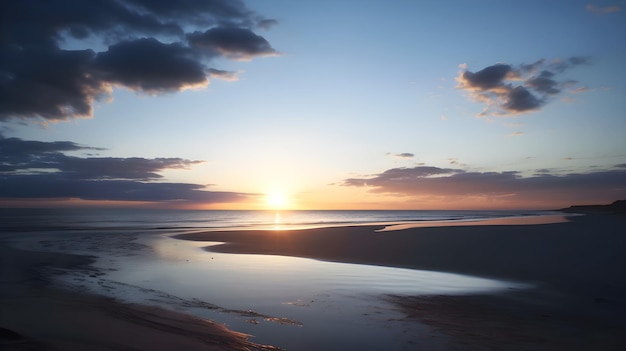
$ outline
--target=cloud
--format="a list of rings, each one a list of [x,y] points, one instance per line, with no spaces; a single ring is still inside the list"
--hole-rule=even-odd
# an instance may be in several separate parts
[[[614,6],[598,7],[595,5],[591,3],[590,3],[586,5],[586,10],[594,13],[601,14],[605,14],[617,12],[621,11],[621,7],[616,5]]]
[[[535,110],[542,106],[544,102],[540,99],[534,96],[529,90],[522,86],[518,86],[507,92],[506,99],[502,106],[508,111],[513,112],[525,112]]]
[[[203,33],[197,32],[186,35],[191,47],[204,52],[208,55],[213,56],[223,55],[230,58],[248,60],[256,56],[275,56],[277,53],[271,46],[267,40],[260,36],[255,34],[251,30],[244,28],[216,27],[210,29]]]
[[[139,90],[151,93],[156,93],[181,90],[187,87],[203,86],[208,83],[207,75],[204,65],[195,58],[192,50],[178,43],[165,44],[153,38],[143,38],[132,41],[123,41],[110,46],[107,51],[98,54],[92,62],[93,70],[98,78],[111,84],[122,86],[135,90]]]
[[[467,87],[481,91],[494,89],[503,87],[503,82],[512,71],[511,66],[503,64],[497,64],[485,68],[475,73],[468,71],[463,72],[462,79],[465,83]]]
[[[626,170],[609,170],[590,173],[573,173],[559,176],[548,174],[546,170],[542,170],[541,174],[529,177],[524,177],[518,172],[513,171],[505,172],[469,172],[459,169],[449,169],[421,166],[412,168],[396,168],[387,170],[382,173],[366,178],[348,178],[343,181],[343,186],[365,187],[374,193],[384,193],[415,197],[438,197],[453,201],[463,198],[505,198],[514,203],[534,202],[542,199],[551,201],[572,202],[598,199],[613,200],[626,197]]]
[[[242,201],[248,199],[252,195],[242,193],[210,191],[202,190],[204,185],[181,183],[155,183],[124,180],[113,180],[103,181],[80,179],[68,179],[60,175],[39,175],[1,176],[0,192],[5,199],[50,199],[54,198],[63,199],[76,198],[86,200],[115,201],[126,201],[159,202],[168,201],[202,203],[225,203]]]
[[[238,80],[237,72],[228,71],[215,69],[209,69],[208,71],[209,77],[213,77],[228,81],[234,81]]]
[[[579,87],[572,90],[571,93],[576,94],[585,92],[591,90],[587,87]]]
[[[552,96],[559,94],[566,87],[570,87],[578,82],[571,80],[558,80],[557,75],[562,73],[575,66],[589,64],[589,59],[585,57],[571,57],[565,60],[558,59],[548,62],[543,58],[533,63],[516,66],[500,63],[485,68],[476,72],[468,71],[466,65],[459,65],[461,70],[457,78],[457,88],[467,91],[471,99],[486,106],[479,116],[511,116],[538,110],[550,101]]]
[[[268,28],[278,22],[263,17],[246,8],[241,0],[188,0],[182,1],[150,0],[87,1],[59,0],[55,1],[33,0],[29,1],[5,1],[0,4],[0,11],[3,15],[2,39],[0,47],[0,121],[16,118],[28,120],[35,118],[50,121],[93,116],[93,102],[109,97],[114,86],[154,94],[173,92],[188,88],[205,86],[220,70],[212,65],[218,58],[246,59],[277,54],[267,40],[253,32],[253,28]]]
[[[401,153],[393,154],[394,157],[403,158],[413,158],[414,156],[414,154],[413,153],[403,152],[405,153]]]
[[[86,200],[131,201],[156,201],[213,202],[232,202],[244,200],[254,194],[211,191],[203,190],[206,186],[197,184],[154,182],[162,178],[159,172],[172,169],[186,169],[203,161],[192,161],[179,158],[159,158],[151,159],[141,158],[83,157],[67,156],[65,152],[103,149],[80,145],[67,141],[53,142],[27,141],[17,138],[4,138],[0,136],[0,198],[16,198],[20,199],[37,198],[78,198]]]
[[[258,27],[261,28],[265,29],[269,29],[274,26],[278,24],[278,21],[273,19],[261,19],[257,24]]]
[[[555,74],[549,71],[543,70],[539,76],[529,79],[526,83],[531,87],[537,91],[541,93],[552,95],[557,94],[561,91],[557,87],[559,83],[552,79]]]

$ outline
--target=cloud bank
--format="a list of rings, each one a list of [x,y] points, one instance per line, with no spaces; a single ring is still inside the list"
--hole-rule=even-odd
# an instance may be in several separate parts
[[[255,28],[268,28],[276,24],[275,20],[264,18],[246,8],[243,2],[238,0],[186,0],[180,1],[158,0],[75,1],[71,0],[33,0],[29,1],[4,1],[0,3],[2,18],[2,39],[0,43],[0,121],[15,118],[27,119],[40,118],[49,121],[92,116],[94,101],[110,96],[113,87],[122,87],[151,94],[159,94],[208,85],[210,77],[233,79],[236,73],[222,71],[210,65],[217,58],[247,60],[261,56],[270,56],[278,54],[263,37],[254,33]]]
[[[552,175],[545,172],[529,177],[522,177],[519,172],[469,172],[461,169],[420,166],[411,168],[394,168],[369,177],[344,179],[342,186],[363,187],[374,193],[384,193],[419,198],[438,198],[452,203],[461,199],[482,199],[493,200],[504,199],[508,202],[521,204],[539,202],[573,204],[621,199],[626,197],[626,170],[622,169],[607,170],[590,173],[575,173],[563,175]],[[414,204],[419,207],[419,201]]]
[[[171,201],[191,203],[227,203],[248,200],[255,194],[203,190],[206,186],[197,184],[156,182],[162,178],[159,172],[170,169],[186,169],[203,161],[192,161],[179,158],[157,158],[153,159],[139,158],[85,157],[67,156],[66,152],[101,150],[103,149],[80,145],[68,141],[52,142],[28,141],[17,138],[4,138],[0,135],[0,199],[65,199],[74,198],[86,200],[167,202]]]
[[[550,101],[552,97],[560,93],[567,88],[576,89],[572,87],[578,82],[572,80],[560,79],[558,76],[575,66],[589,64],[589,59],[582,57],[572,57],[565,60],[554,60],[548,63],[544,58],[531,64],[523,64],[516,67],[511,65],[500,63],[490,66],[476,72],[468,71],[465,65],[461,65],[461,70],[456,79],[458,88],[468,92],[471,99],[486,106],[479,116],[510,116],[538,110]]]

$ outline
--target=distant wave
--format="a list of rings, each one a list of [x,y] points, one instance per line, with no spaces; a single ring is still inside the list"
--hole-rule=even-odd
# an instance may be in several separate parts
[[[213,230],[224,229],[242,229],[295,228],[415,222],[475,220],[527,216],[548,215],[557,213],[553,211],[449,211],[367,210],[333,211],[320,210],[312,211],[231,211],[214,210],[210,211],[186,210],[107,209],[0,209],[0,232],[97,231],[95,230],[122,231],[136,230],[145,231]]]

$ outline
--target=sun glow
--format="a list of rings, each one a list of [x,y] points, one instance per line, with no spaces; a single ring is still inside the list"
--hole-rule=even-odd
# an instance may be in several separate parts
[[[288,207],[289,205],[289,201],[287,197],[284,193],[278,192],[272,192],[267,194],[266,199],[267,206],[271,208],[272,209],[284,209]]]

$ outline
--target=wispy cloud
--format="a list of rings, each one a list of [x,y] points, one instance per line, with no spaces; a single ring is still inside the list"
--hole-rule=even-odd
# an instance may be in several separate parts
[[[397,154],[387,153],[387,155],[388,155],[399,158],[413,158],[415,155],[413,153],[405,152],[403,153],[395,153]]]
[[[538,170],[536,176],[524,177],[518,171],[496,172],[471,172],[461,169],[420,166],[412,168],[398,168],[390,169],[370,177],[350,178],[344,180],[342,186],[363,187],[374,193],[383,193],[414,197],[436,197],[450,201],[471,197],[492,199],[505,198],[509,201],[518,203],[544,201],[561,202],[576,202],[602,199],[606,201],[620,199],[626,197],[626,170],[616,169],[585,173],[573,173],[562,175],[552,175],[549,170]]]
[[[113,87],[122,87],[151,94],[159,94],[208,85],[211,76],[233,80],[237,73],[220,70],[212,66],[217,58],[245,60],[260,56],[269,56],[277,54],[268,41],[253,31],[258,28],[266,29],[276,24],[276,20],[264,18],[250,10],[240,0],[189,1],[143,0],[87,1],[60,0],[54,1],[35,0],[30,2],[16,1],[3,1],[0,6],[2,14],[2,39],[0,43],[0,98],[0,121],[15,118],[30,120],[34,118],[50,121],[93,116],[93,102],[110,96]]]
[[[591,3],[590,3],[586,5],[586,10],[594,13],[601,14],[606,14],[613,13],[621,11],[621,7],[616,5],[612,6],[608,6],[600,7],[595,5]]]
[[[77,198],[87,200],[128,201],[170,201],[202,203],[243,201],[254,195],[245,193],[210,191],[204,190],[205,185],[196,184],[156,182],[162,178],[159,172],[172,169],[186,169],[203,161],[194,161],[177,158],[161,158],[149,159],[143,158],[81,157],[69,156],[64,153],[85,150],[104,150],[67,141],[52,142],[30,141],[14,138],[4,138],[0,135],[0,198],[24,199],[35,198]]]
[[[471,99],[485,105],[484,110],[478,115],[483,116],[511,116],[538,110],[550,101],[551,97],[561,93],[564,88],[576,85],[576,81],[558,79],[558,75],[563,73],[572,67],[590,63],[586,57],[572,57],[566,60],[559,59],[548,62],[542,59],[530,64],[522,64],[517,66],[501,63],[496,64],[475,72],[468,70],[466,65],[460,65],[461,69],[456,79],[458,88],[468,92]]]

